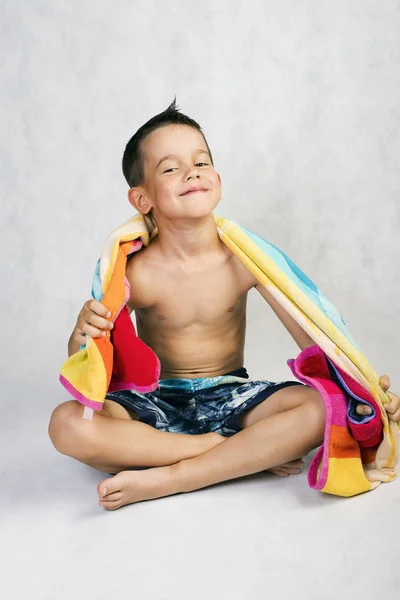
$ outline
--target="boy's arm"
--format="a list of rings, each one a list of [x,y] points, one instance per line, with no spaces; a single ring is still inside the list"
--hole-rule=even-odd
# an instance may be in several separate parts
[[[315,345],[315,343],[268,291],[267,289],[260,284],[254,286],[257,290],[266,300],[285,327],[291,335],[302,351],[307,346]],[[390,378],[386,375],[382,375],[379,379],[379,384],[389,397],[391,401],[383,405],[386,411],[389,419],[400,424],[400,396],[387,391],[390,386]],[[371,407],[364,404],[359,404],[355,407],[358,415],[368,415],[372,413]]]
[[[130,296],[126,304],[129,311],[131,313],[136,309],[143,309],[152,307],[155,303],[155,296],[153,276],[152,270],[135,258],[131,258],[127,261],[125,273],[130,285]]]
[[[315,345],[315,343],[302,328],[289,314],[271,294],[267,289],[260,284],[254,286],[257,290],[265,299],[290,334],[301,350],[309,346]]]
[[[138,260],[134,260],[128,259],[126,266],[125,273],[130,285],[130,296],[126,305],[131,315],[135,309],[153,307],[154,301],[152,292],[153,288],[151,284],[151,273],[146,269],[140,268],[140,264]],[[82,331],[78,329],[76,324],[68,341],[68,357],[78,352],[82,343],[85,344],[85,339],[82,335]],[[83,308],[80,314],[82,314]]]
[[[69,357],[79,351],[80,345],[81,344],[74,339],[75,328],[69,339],[68,344],[68,357]]]

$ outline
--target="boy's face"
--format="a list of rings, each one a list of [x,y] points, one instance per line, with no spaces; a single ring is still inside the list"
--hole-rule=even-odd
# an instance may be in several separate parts
[[[158,225],[163,219],[196,218],[210,214],[215,208],[221,199],[221,179],[211,163],[206,144],[201,133],[193,128],[182,125],[166,125],[152,132],[143,142],[145,179],[145,185],[130,189],[129,198],[131,202],[140,213],[145,214],[152,208],[155,219]],[[183,195],[191,187],[201,187],[207,190]]]

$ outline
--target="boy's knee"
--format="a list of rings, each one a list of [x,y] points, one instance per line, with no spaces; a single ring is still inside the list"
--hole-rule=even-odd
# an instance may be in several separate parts
[[[77,438],[81,435],[84,423],[82,421],[83,406],[75,400],[71,400],[61,404],[54,409],[49,422],[48,431],[49,436],[55,448],[60,452],[64,454],[69,454]]]

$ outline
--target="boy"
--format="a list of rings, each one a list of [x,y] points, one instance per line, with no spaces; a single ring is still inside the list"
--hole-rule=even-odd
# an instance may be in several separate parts
[[[322,398],[316,390],[297,381],[272,382],[267,380],[251,381],[243,365],[246,322],[246,303],[248,291],[254,287],[262,294],[301,349],[315,343],[261,285],[219,238],[213,215],[221,196],[221,179],[214,167],[210,149],[199,125],[176,108],[174,101],[167,109],[143,125],[127,144],[123,159],[123,171],[129,185],[128,198],[135,210],[156,222],[159,233],[151,243],[136,253],[127,261],[126,274],[130,284],[129,310],[135,310],[138,336],[155,351],[161,362],[160,387],[152,393],[143,394],[130,390],[107,394],[102,411],[94,414],[92,422],[82,418],[83,406],[74,400],[64,402],[53,411],[49,426],[49,434],[55,447],[61,452],[102,471],[118,474],[101,482],[97,488],[100,506],[113,510],[129,503],[197,489],[219,482],[265,470],[284,476],[298,473],[304,463],[300,458],[323,442],[325,413]],[[95,338],[111,327],[107,307],[91,298],[82,308],[68,346],[69,355],[74,354],[85,341],[85,333]],[[394,420],[400,419],[400,398],[394,396],[387,409]],[[385,391],[391,383],[384,375],[380,381]]]

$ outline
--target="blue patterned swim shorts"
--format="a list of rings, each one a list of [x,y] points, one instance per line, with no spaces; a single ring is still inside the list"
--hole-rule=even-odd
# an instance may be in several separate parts
[[[140,421],[148,424],[159,430],[178,433],[197,434],[216,432],[225,436],[231,436],[242,429],[238,422],[239,415],[244,411],[258,404],[280,389],[294,385],[305,385],[300,382],[294,381],[273,382],[265,380],[250,380],[246,368],[241,368],[221,376],[200,378],[171,378],[159,380],[159,386],[154,392],[140,393],[130,389],[108,393],[105,397],[137,413]]]

